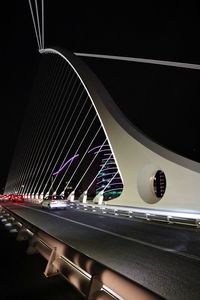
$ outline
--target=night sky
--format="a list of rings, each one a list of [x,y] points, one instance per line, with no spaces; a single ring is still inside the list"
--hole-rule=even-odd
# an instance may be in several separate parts
[[[60,0],[58,1],[44,1],[45,7],[45,47],[54,46],[64,47],[73,52],[84,52],[125,56],[158,59],[200,64],[200,47],[199,43],[200,23],[198,3],[191,1],[186,4],[181,1],[173,1],[170,5],[168,1],[154,1],[122,2],[108,8],[108,2],[101,1],[89,3],[69,5],[69,1]],[[41,57],[38,51],[36,39],[31,15],[28,0],[14,0],[2,5],[0,22],[1,38],[0,49],[1,59],[0,63],[1,69],[1,144],[0,171],[0,187],[4,186],[20,128],[30,96],[38,64]],[[177,142],[179,153],[180,149],[190,157],[200,161],[200,143],[198,137],[199,118],[197,106],[199,98],[198,78],[193,74],[181,75],[183,81],[178,82],[176,94],[179,98],[172,113],[172,125],[162,126],[165,132],[174,130],[175,134],[171,142],[175,151]],[[157,99],[157,111],[158,121],[167,119],[165,115],[170,113],[167,97],[166,96],[161,104]],[[107,69],[100,68],[98,61],[95,66],[93,61],[93,71],[99,72],[99,76],[106,87],[110,88],[118,82],[114,80],[109,81],[109,76],[105,79],[102,72]],[[192,84],[188,88],[194,90],[191,94],[187,89],[186,99],[178,90],[190,80]],[[147,114],[142,120],[141,129],[145,130],[151,120],[147,120]],[[173,125],[176,121],[175,114],[184,126],[182,131],[180,125],[174,129]],[[183,143],[183,130],[187,136],[187,147]],[[154,71],[145,70],[145,74],[151,77]],[[110,79],[115,72],[109,66],[105,67],[110,70]],[[110,90],[111,96],[120,95],[117,91]],[[137,106],[134,111],[138,111],[136,117],[141,113],[141,107]],[[136,122],[139,127],[140,118],[136,118]],[[159,69],[156,76],[163,74]],[[158,128],[154,123],[154,131]],[[181,139],[176,139],[178,133]],[[170,137],[167,145],[170,146]],[[134,76],[138,79],[137,72]],[[163,138],[167,137],[166,133]]]

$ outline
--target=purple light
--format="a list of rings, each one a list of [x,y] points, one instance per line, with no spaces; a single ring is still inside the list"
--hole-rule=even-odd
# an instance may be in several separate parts
[[[75,155],[66,162],[58,171],[52,174],[53,175],[57,175],[60,171],[64,170],[63,169],[69,162],[74,160],[78,155],[79,157],[79,154],[78,154],[76,155]]]
[[[88,153],[89,153],[96,149],[101,147],[101,145],[97,146],[89,150]],[[109,147],[108,143],[107,145],[103,145],[103,147]],[[102,151],[106,151],[107,150],[102,150]],[[107,149],[108,150],[111,150],[109,149],[111,148]]]

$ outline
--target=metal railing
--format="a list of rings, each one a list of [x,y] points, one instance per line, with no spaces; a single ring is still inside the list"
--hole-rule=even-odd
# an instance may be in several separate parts
[[[183,212],[174,210],[174,211],[159,209],[142,208],[130,207],[117,206],[107,205],[104,201],[102,205],[96,204],[92,202],[82,203],[77,200],[69,203],[69,207],[82,210],[84,211],[97,213],[117,216],[126,218],[130,219],[141,219],[145,220],[150,221],[162,222],[170,224],[175,224],[192,226],[200,228],[200,212]],[[26,199],[25,201],[33,204],[40,205],[42,200],[34,199]]]
[[[5,225],[9,224],[10,228],[14,227],[17,233],[16,240],[28,240],[27,254],[39,253],[48,261],[44,273],[45,277],[61,275],[76,288],[83,297],[88,300],[110,300],[114,299],[123,300],[131,300],[135,299],[142,300],[154,300],[163,299],[163,298],[151,291],[105,266],[88,257],[84,254],[76,250],[52,236],[36,227],[8,209],[0,206],[0,219]]]
[[[168,211],[152,209],[132,208],[116,206],[92,204],[93,203],[83,203],[73,202],[68,205],[72,208],[74,208],[87,211],[93,213],[91,212],[97,213],[117,216],[126,218],[131,219],[141,219],[145,220],[150,221],[164,222],[170,224],[176,224],[192,226],[200,228],[200,213],[188,213],[172,211]]]

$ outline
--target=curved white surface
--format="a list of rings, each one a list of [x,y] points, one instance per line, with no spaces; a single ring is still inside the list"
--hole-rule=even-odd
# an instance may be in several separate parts
[[[200,211],[200,163],[195,162],[178,155],[154,143],[148,139],[131,126],[121,113],[113,102],[110,96],[101,83],[86,65],[71,53],[63,52],[53,49],[46,49],[39,51],[42,53],[54,53],[63,57],[73,68],[79,77],[87,91],[103,126],[116,160],[124,186],[122,194],[118,197],[106,203],[113,205],[133,206],[140,208],[156,208],[189,211],[189,210]],[[152,189],[152,178],[155,174],[157,170],[162,170],[166,177],[166,190],[164,196],[160,199],[156,199]]]

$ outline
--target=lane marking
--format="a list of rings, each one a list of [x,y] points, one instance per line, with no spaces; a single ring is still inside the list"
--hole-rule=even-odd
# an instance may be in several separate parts
[[[138,243],[142,245],[143,245],[154,248],[159,250],[163,250],[167,252],[172,253],[185,257],[199,261],[200,261],[200,257],[187,253],[180,252],[176,250],[161,246],[156,245],[148,242],[143,241],[130,237],[129,237],[119,234],[103,229],[90,225],[86,224],[66,218],[66,217],[59,216],[55,214],[44,211],[39,210],[32,207],[20,205],[21,206],[38,212],[47,214],[69,222],[74,223],[78,225],[84,226],[91,229],[100,231],[106,233],[115,237],[121,238],[126,240]]]

